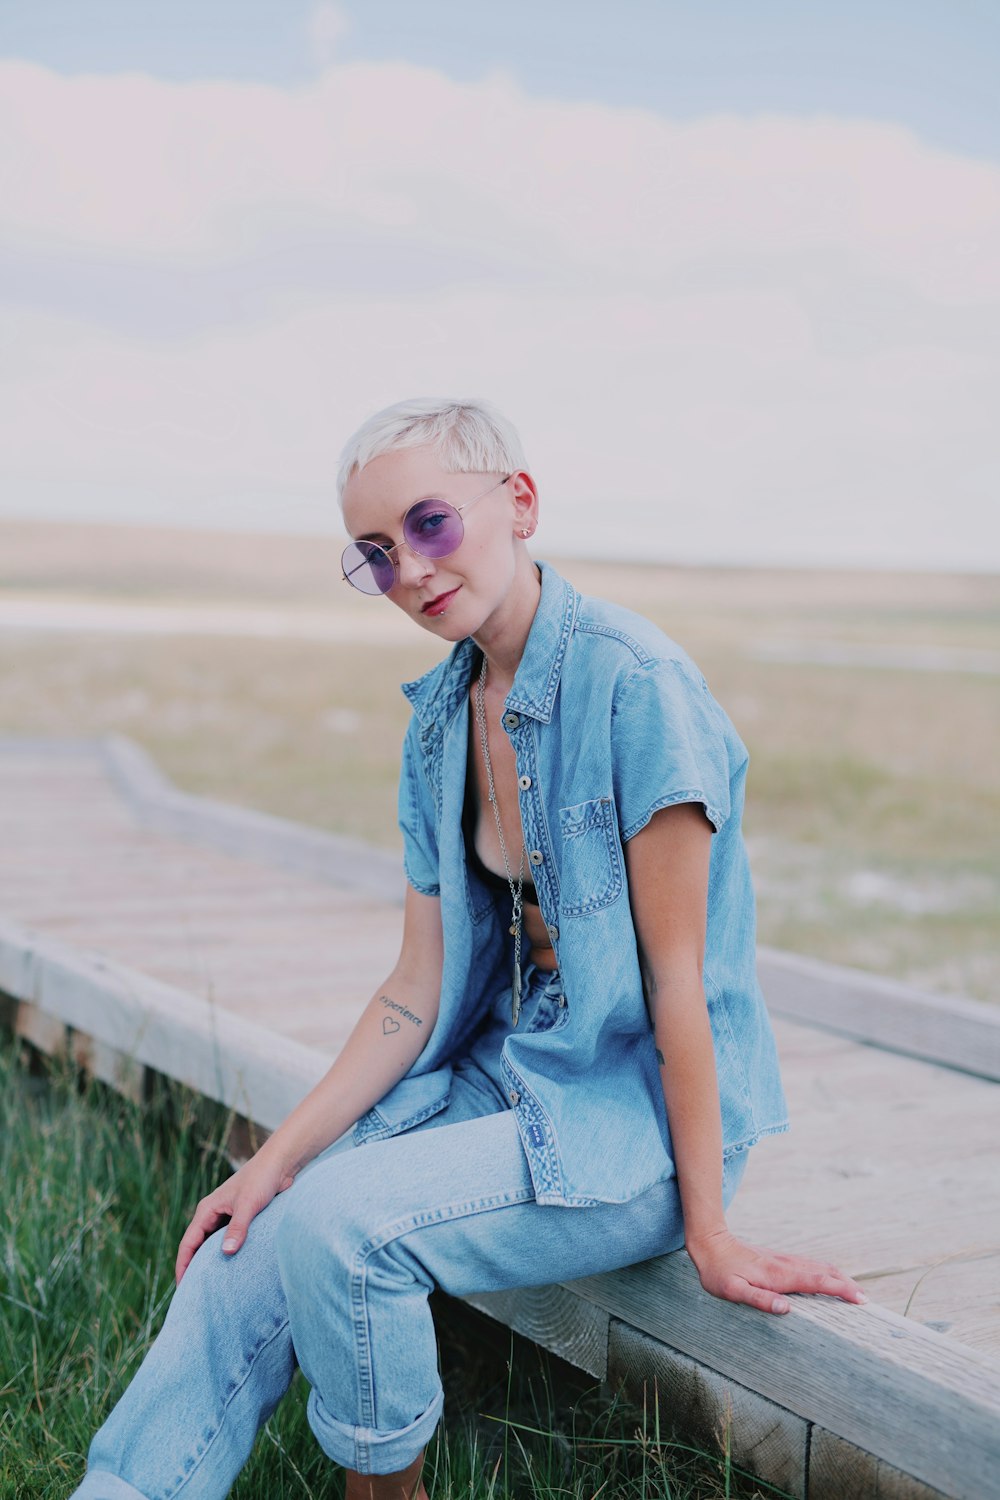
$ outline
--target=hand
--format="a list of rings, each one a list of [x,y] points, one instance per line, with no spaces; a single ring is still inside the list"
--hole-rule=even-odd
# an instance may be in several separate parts
[[[802,1292],[833,1296],[849,1302],[864,1303],[868,1299],[859,1285],[833,1265],[749,1245],[741,1241],[726,1230],[721,1230],[695,1245],[687,1247],[706,1291],[719,1298],[749,1305],[776,1314],[788,1313],[791,1305],[785,1293]]]
[[[228,1232],[223,1241],[223,1253],[234,1254],[244,1243],[251,1220],[270,1203],[277,1193],[287,1190],[294,1180],[295,1173],[278,1160],[266,1154],[264,1147],[230,1178],[199,1202],[192,1219],[180,1242],[175,1267],[176,1283],[180,1282],[195,1253],[208,1236],[225,1220],[229,1220]]]

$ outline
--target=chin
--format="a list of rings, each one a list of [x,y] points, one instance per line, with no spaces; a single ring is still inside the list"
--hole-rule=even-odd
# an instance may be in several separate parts
[[[418,624],[428,633],[440,639],[453,642],[461,640],[471,633],[468,627],[449,613],[445,615],[436,617],[418,617]]]

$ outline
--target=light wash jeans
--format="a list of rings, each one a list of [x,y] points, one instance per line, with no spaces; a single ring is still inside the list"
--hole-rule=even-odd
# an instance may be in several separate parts
[[[222,1228],[199,1249],[173,1298],[162,1331],[90,1448],[87,1474],[75,1495],[83,1500],[222,1500],[249,1456],[256,1434],[287,1390],[298,1362],[309,1384],[308,1419],[322,1450],[337,1463],[364,1473],[389,1473],[406,1467],[429,1441],[441,1414],[442,1396],[428,1295],[435,1286],[455,1295],[564,1281],[627,1265],[680,1247],[683,1230],[676,1180],[666,1180],[629,1202],[580,1209],[537,1205],[516,1123],[498,1081],[500,1047],[510,1028],[510,994],[505,989],[467,1057],[458,1062],[447,1109],[402,1135],[357,1147],[348,1134],[315,1159],[252,1223],[245,1244],[233,1257],[222,1256]],[[520,1026],[538,1030],[554,1024],[560,993],[559,976],[528,966]],[[744,1172],[746,1151],[726,1162],[723,1197],[728,1204]]]

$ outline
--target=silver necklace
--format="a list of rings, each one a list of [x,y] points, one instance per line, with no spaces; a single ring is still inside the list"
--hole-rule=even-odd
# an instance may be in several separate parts
[[[522,903],[525,849],[523,839],[516,887],[511,870],[497,802],[488,742],[485,708],[485,687],[488,663],[484,652],[482,666],[476,688],[475,702],[476,714],[489,786],[489,800],[493,808],[500,845],[512,899],[512,921],[509,930],[515,941],[512,986],[512,1023],[517,1027],[521,1006],[521,967],[520,963],[522,918]]]

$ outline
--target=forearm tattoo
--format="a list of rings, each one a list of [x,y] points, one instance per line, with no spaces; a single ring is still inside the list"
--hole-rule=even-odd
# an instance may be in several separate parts
[[[417,1016],[404,1006],[384,994],[379,997],[382,1004],[416,1026],[421,1028],[424,1020]],[[382,1029],[384,1035],[390,1035],[400,1030],[400,1023],[391,1016],[387,1015],[383,1018]]]

